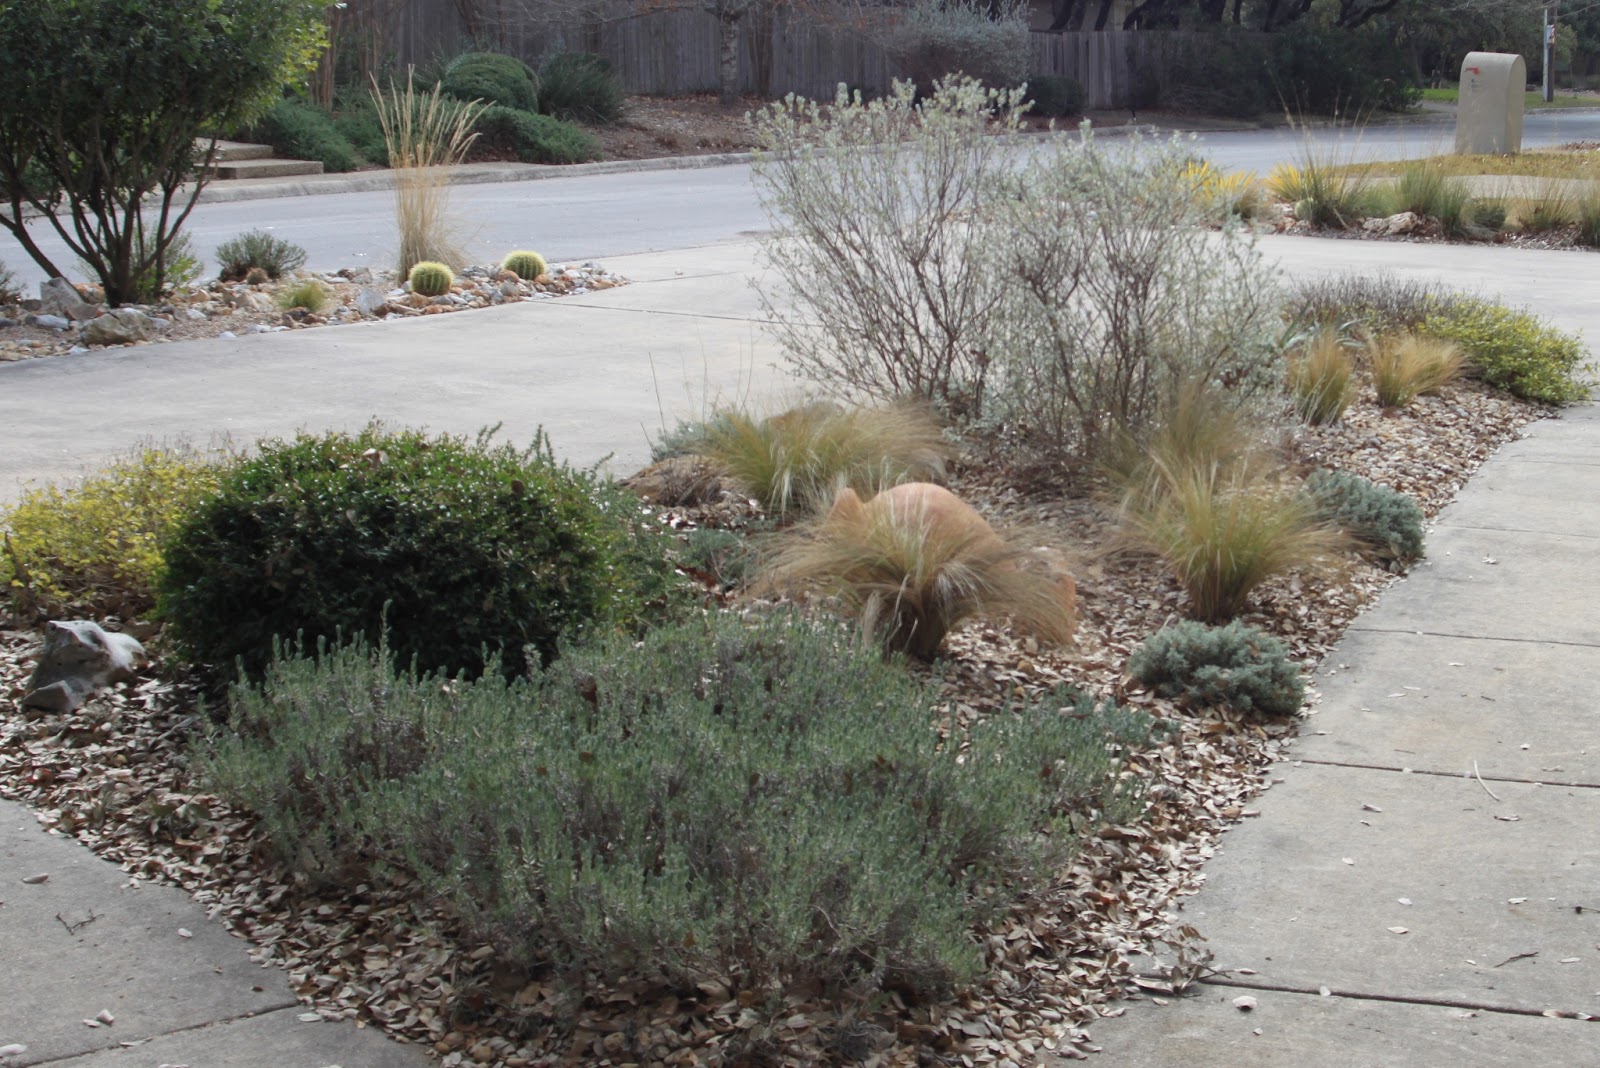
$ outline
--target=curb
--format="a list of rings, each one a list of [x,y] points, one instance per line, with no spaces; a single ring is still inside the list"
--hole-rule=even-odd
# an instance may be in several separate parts
[[[451,185],[491,184],[557,178],[669,170],[690,170],[749,163],[753,153],[745,152],[562,165],[520,164],[467,164],[455,168],[451,175]],[[203,204],[243,202],[262,199],[356,192],[386,191],[395,188],[394,170],[377,170],[357,173],[289,179],[243,179],[207,183],[197,202]]]

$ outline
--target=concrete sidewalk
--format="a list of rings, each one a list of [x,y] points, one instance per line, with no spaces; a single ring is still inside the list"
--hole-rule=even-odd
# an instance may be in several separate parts
[[[0,1060],[7,1067],[50,1063],[69,1068],[155,1068],[160,1064],[218,1068],[420,1068],[432,1062],[420,1047],[390,1040],[379,1029],[298,1019],[303,1010],[281,969],[251,963],[244,942],[231,936],[181,889],[135,880],[79,843],[43,832],[30,809],[12,802],[0,802],[0,987],[0,1046],[25,1045],[25,1051]]]
[[[1541,424],[1494,456],[1442,516],[1427,540],[1428,559],[1358,619],[1323,665],[1322,703],[1305,725],[1293,765],[1272,769],[1284,781],[1260,799],[1260,816],[1230,831],[1207,871],[1207,885],[1179,914],[1207,937],[1219,974],[1165,1007],[1142,1001],[1092,1030],[1109,1063],[1168,1068],[1211,1066],[1591,1065],[1600,1063],[1600,1024],[1570,1017],[1600,1014],[1600,709],[1600,411],[1592,404]],[[1242,994],[1258,1001],[1248,1013],[1233,1004]]]

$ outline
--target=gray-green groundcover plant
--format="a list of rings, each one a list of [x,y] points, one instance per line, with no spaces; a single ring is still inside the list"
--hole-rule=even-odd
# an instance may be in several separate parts
[[[720,613],[651,630],[640,644],[624,637],[568,650],[533,682],[420,676],[400,671],[388,650],[357,645],[278,659],[261,685],[234,688],[231,722],[200,760],[208,787],[261,815],[263,832],[284,859],[319,880],[362,881],[377,866],[406,871],[514,964],[548,963],[577,982],[591,975],[691,987],[711,975],[740,991],[807,982],[844,998],[885,989],[935,994],[976,976],[982,962],[972,926],[994,918],[1071,854],[1078,832],[1137,812],[1139,785],[1121,774],[1127,750],[1150,743],[1150,719],[1063,692],[940,739],[932,690],[840,628],[780,613],[751,621]]]
[[[1213,626],[1186,620],[1156,632],[1129,658],[1128,673],[1163,697],[1176,698],[1193,708],[1228,707],[1246,715],[1265,717],[1294,715],[1304,701],[1304,682],[1284,643],[1257,628],[1236,620],[1224,626]]]
[[[1373,482],[1353,473],[1321,468],[1306,479],[1305,492],[1314,500],[1319,515],[1343,528],[1365,546],[1380,562],[1397,567],[1411,563],[1423,555],[1423,513],[1417,502],[1405,494]]]

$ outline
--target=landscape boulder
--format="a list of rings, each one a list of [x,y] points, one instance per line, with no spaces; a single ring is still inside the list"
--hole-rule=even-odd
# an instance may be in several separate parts
[[[83,343],[93,345],[119,345],[152,339],[157,332],[157,327],[150,316],[134,308],[117,308],[83,325],[81,333]]]
[[[131,678],[146,656],[142,644],[129,635],[107,631],[93,621],[51,621],[46,624],[44,646],[35,670],[22,699],[22,708],[53,713],[73,712],[101,686]]]
[[[79,322],[93,320],[99,313],[99,308],[84,300],[78,292],[65,278],[55,277],[40,283],[40,312]]]

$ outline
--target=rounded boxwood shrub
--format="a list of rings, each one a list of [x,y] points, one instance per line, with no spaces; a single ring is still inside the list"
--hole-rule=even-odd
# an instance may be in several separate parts
[[[463,54],[447,65],[440,82],[443,94],[465,101],[481,100],[485,103],[528,111],[538,110],[538,82],[534,72],[525,64],[512,56],[496,53],[481,52]]]
[[[423,261],[414,264],[408,275],[408,281],[414,293],[425,296],[439,296],[449,292],[454,282],[454,274],[447,265],[432,261]]]
[[[1304,701],[1304,683],[1298,667],[1289,659],[1285,644],[1257,628],[1236,620],[1224,626],[1212,626],[1192,621],[1184,621],[1153,634],[1128,660],[1128,674],[1164,697],[1180,699],[1186,705],[1199,708],[1226,706],[1245,714],[1261,717],[1293,715]]]
[[[249,675],[257,676],[271,658],[275,639],[378,638],[383,632],[400,663],[414,661],[424,670],[480,672],[498,654],[508,675],[523,668],[523,651],[548,660],[563,637],[640,617],[653,573],[667,570],[665,539],[640,531],[621,494],[554,460],[542,434],[528,450],[491,442],[487,431],[474,439],[368,427],[356,435],[338,433],[264,442],[258,455],[229,470],[213,494],[175,527],[165,546],[158,605],[181,652],[194,662],[227,670],[238,660]]]
[[[1344,529],[1370,549],[1380,562],[1402,565],[1420,558],[1423,552],[1423,514],[1419,505],[1409,496],[1351,473],[1324,469],[1312,473],[1305,482],[1306,492],[1312,497],[1321,516]]]
[[[1027,82],[1027,92],[1031,101],[1030,114],[1048,117],[1076,116],[1082,113],[1085,100],[1085,92],[1081,84],[1072,78],[1056,75],[1036,75]]]
[[[548,265],[543,256],[534,251],[520,250],[507,255],[502,264],[502,269],[513,273],[523,280],[533,280],[546,272]]]

